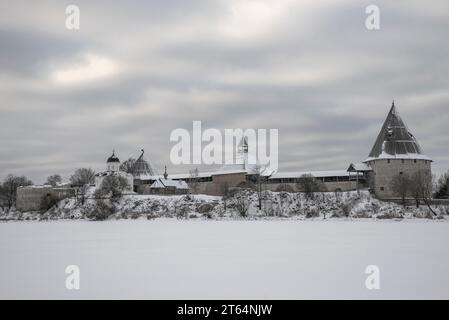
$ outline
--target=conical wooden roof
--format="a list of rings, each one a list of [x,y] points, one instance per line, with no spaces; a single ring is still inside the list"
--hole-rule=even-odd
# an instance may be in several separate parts
[[[417,159],[432,160],[424,155],[418,141],[408,128],[400,116],[393,101],[391,108],[373,147],[368,157],[364,162],[379,159]]]
[[[138,178],[142,176],[151,176],[155,175],[151,167],[144,157],[144,151],[142,148],[142,152],[138,159],[135,162],[133,166],[133,173],[134,177]]]

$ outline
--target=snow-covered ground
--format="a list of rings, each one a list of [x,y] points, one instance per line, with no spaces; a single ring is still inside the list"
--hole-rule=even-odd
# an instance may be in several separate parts
[[[316,193],[311,199],[303,193],[272,192],[268,191],[262,194],[262,210],[258,209],[258,196],[256,192],[249,190],[241,190],[224,199],[218,196],[198,195],[182,195],[170,196],[148,195],[125,195],[118,199],[113,200],[98,201],[94,199],[88,199],[83,202],[79,199],[71,198],[64,199],[47,211],[37,212],[21,212],[13,210],[6,212],[0,212],[0,221],[29,220],[52,220],[67,219],[108,220],[149,218],[169,218],[230,220],[250,219],[254,220],[267,219],[327,219],[331,218],[356,219],[366,218],[379,219],[446,219],[449,215],[449,206],[439,205],[433,207],[433,213],[427,206],[421,205],[418,209],[413,205],[405,208],[399,204],[381,201],[372,196],[368,191],[336,193]]]
[[[436,221],[412,219],[399,222],[391,220],[386,221],[366,220],[349,221],[341,220],[316,221],[310,220],[246,221],[180,220],[163,218],[150,220],[124,220],[100,222],[85,221],[23,222],[0,222],[0,298],[119,298],[172,299],[230,299],[251,298],[260,299],[341,298],[371,299],[386,298],[449,298],[449,220]],[[65,286],[65,268],[69,265],[79,265],[81,286],[79,291],[68,291]],[[380,290],[367,290],[365,268],[369,265],[377,265],[380,269]]]

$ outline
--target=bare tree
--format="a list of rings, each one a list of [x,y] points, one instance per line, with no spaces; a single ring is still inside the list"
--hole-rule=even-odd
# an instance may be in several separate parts
[[[256,165],[252,171],[251,172],[251,179],[254,184],[258,199],[258,210],[262,210],[263,190],[263,186],[266,181],[266,177],[263,174],[264,170],[260,165]]]
[[[70,181],[72,185],[77,186],[81,186],[93,184],[95,181],[95,171],[89,168],[80,168],[75,171],[75,173],[70,177]]]
[[[222,199],[225,212],[227,209],[227,202],[231,195],[230,188],[229,189],[229,184],[226,182],[220,184],[220,192],[222,195]]]
[[[14,204],[15,206],[16,201],[17,189],[22,186],[28,186],[33,184],[33,182],[24,176],[15,176],[11,174],[9,174],[5,179],[2,186],[1,191],[6,200],[8,208],[9,210]]]
[[[135,167],[136,159],[132,158],[130,158],[121,163],[119,168],[121,172],[122,171],[133,175],[135,174]]]
[[[407,175],[403,174],[399,174],[395,176],[394,176],[391,181],[391,188],[395,194],[396,194],[401,198],[403,206],[405,207],[406,205],[406,198],[410,191],[411,181],[409,180],[411,180]]]
[[[415,173],[411,178],[410,182],[410,186],[412,197],[415,199],[417,208],[419,208],[420,199],[425,203],[431,212],[435,215],[437,215],[430,205],[430,202],[432,198],[434,189],[434,176],[430,175],[426,172],[420,170]]]
[[[60,175],[58,174],[54,174],[50,176],[47,179],[45,184],[47,185],[51,185],[52,187],[56,187],[58,183],[61,183],[62,179]]]
[[[76,189],[76,195],[77,201],[78,201],[83,205],[84,205],[87,197],[87,193],[89,188],[89,185],[84,185]]]
[[[196,194],[198,193],[199,185],[199,172],[198,168],[194,168],[196,169],[190,171],[189,174],[189,185],[192,190],[194,194]]]
[[[298,183],[299,187],[303,190],[306,195],[306,197],[312,199],[314,195],[315,192],[319,191],[320,185],[313,175],[309,174],[302,174]]]
[[[433,195],[435,191],[436,187],[435,180],[435,176],[433,175],[425,175],[425,178],[423,182],[422,193],[422,197],[424,202],[431,212],[437,217],[437,213],[431,208],[431,200],[433,199]]]
[[[416,206],[418,208],[419,208],[421,196],[422,196],[422,189],[424,178],[424,173],[421,171],[417,172],[411,176],[410,181],[410,193],[414,200],[415,200]]]
[[[436,197],[439,198],[448,198],[449,196],[449,171],[443,174],[442,174],[438,180],[437,185]]]

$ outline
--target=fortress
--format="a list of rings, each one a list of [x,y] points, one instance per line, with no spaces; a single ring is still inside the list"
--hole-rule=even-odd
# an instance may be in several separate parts
[[[318,183],[319,191],[325,192],[346,191],[357,190],[361,188],[369,188],[379,199],[395,199],[399,198],[391,186],[392,180],[395,176],[404,174],[410,177],[419,171],[430,178],[432,160],[424,154],[417,140],[400,116],[393,101],[391,108],[368,157],[363,162],[350,164],[346,170],[279,172],[272,173],[261,170],[256,170],[255,166],[248,163],[248,149],[247,140],[243,139],[239,148],[239,155],[242,159],[241,165],[225,165],[219,170],[208,172],[199,172],[196,177],[189,174],[178,174],[169,176],[174,180],[185,180],[192,188],[194,184],[197,193],[201,193],[213,195],[222,195],[225,188],[244,187],[262,179],[264,189],[273,191],[288,190],[295,192],[304,191],[301,186],[301,180],[306,176],[313,176]],[[148,193],[148,188],[159,176],[140,171],[134,176],[135,186],[135,191],[139,193]]]
[[[120,161],[114,153],[108,158],[105,171],[97,174],[95,184],[97,188],[105,176],[112,175],[120,175],[126,178],[131,188],[127,191],[142,194],[184,194],[189,192],[212,195],[222,195],[232,188],[246,188],[252,186],[256,183],[261,184],[263,190],[300,192],[304,191],[302,185],[302,180],[310,177],[315,180],[318,191],[325,192],[349,191],[369,188],[378,198],[386,200],[399,198],[392,187],[392,181],[395,176],[402,175],[412,176],[418,172],[430,178],[432,160],[424,154],[417,140],[400,116],[394,102],[368,156],[362,163],[351,163],[347,169],[327,171],[272,172],[248,163],[248,142],[244,136],[238,149],[239,164],[225,165],[220,169],[212,171],[169,175],[166,168],[163,175],[155,174],[149,163],[144,157],[144,151],[137,159],[129,172],[120,171]],[[41,202],[44,190],[47,195],[55,193],[50,186],[40,187],[32,186],[17,189],[17,208],[22,211],[31,210],[36,210]],[[58,190],[57,194],[64,197],[73,193]]]
[[[420,171],[424,176],[431,177],[431,166],[432,160],[424,154],[417,140],[401,118],[393,102],[392,106],[372,149],[368,157],[363,163],[372,170],[372,188],[377,197],[384,199],[388,199],[398,197],[391,188],[391,182],[393,177],[397,175],[405,175],[412,176]]]

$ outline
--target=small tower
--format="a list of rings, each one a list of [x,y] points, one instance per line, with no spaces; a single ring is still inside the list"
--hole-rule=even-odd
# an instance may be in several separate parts
[[[120,161],[117,156],[116,158],[115,151],[114,149],[113,152],[111,156],[107,159],[107,166],[106,171],[113,172],[118,172],[119,170],[120,165]]]
[[[167,180],[168,177],[167,168],[165,165],[165,170],[163,175],[165,180]]]
[[[248,143],[248,139],[245,135],[245,137],[243,137],[238,146],[237,152],[236,163],[240,163],[243,165],[243,169],[247,169],[248,163],[248,150],[249,148]]]
[[[431,159],[423,154],[421,147],[415,137],[408,128],[400,116],[393,101],[391,108],[384,123],[380,132],[368,157],[364,162],[373,169],[372,186],[376,195],[382,199],[388,199],[399,198],[392,189],[391,184],[392,180],[395,176],[404,174],[411,177],[418,172],[431,176]]]
[[[246,136],[244,137],[243,137],[239,144],[238,148],[238,152],[241,153],[248,153],[248,140]]]

